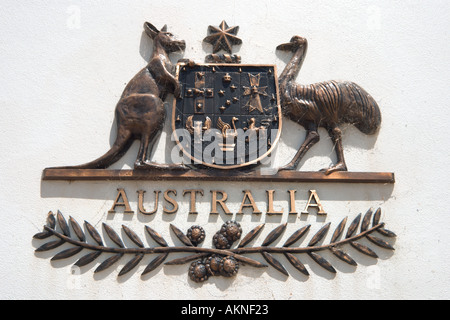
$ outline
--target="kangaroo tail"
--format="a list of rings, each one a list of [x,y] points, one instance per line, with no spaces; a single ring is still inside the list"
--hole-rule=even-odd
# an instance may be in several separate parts
[[[346,114],[346,122],[352,124],[363,133],[370,135],[376,133],[381,124],[381,113],[378,104],[371,95],[358,85],[347,81],[344,85],[351,101],[353,99],[352,107],[348,108]]]
[[[116,140],[114,144],[108,152],[101,157],[95,160],[85,164],[76,166],[58,167],[58,169],[104,169],[108,167],[119,160],[128,150],[130,148],[133,141],[131,133],[129,131],[119,130]]]

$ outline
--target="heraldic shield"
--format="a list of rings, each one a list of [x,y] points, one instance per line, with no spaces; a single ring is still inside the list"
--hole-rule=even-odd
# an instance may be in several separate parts
[[[276,65],[211,64],[196,64],[192,66],[181,62],[177,67],[176,75],[181,85],[181,93],[179,98],[175,99],[172,116],[172,123],[175,140],[183,152],[185,159],[192,164],[201,165],[218,169],[235,169],[260,164],[262,160],[271,154],[281,135],[282,119],[279,95]]]

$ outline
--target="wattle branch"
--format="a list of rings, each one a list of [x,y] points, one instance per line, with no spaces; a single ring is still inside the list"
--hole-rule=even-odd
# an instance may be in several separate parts
[[[44,239],[54,236],[58,239],[48,242],[36,249],[36,253],[55,249],[66,243],[75,246],[58,253],[52,258],[53,261],[70,258],[85,250],[92,251],[76,261],[75,266],[82,267],[96,260],[103,253],[109,253],[113,255],[101,263],[94,272],[100,272],[110,267],[126,255],[134,255],[120,271],[119,276],[125,275],[139,265],[145,255],[158,254],[156,258],[149,263],[143,273],[145,275],[159,267],[168,257],[170,253],[191,253],[191,255],[164,263],[168,265],[178,265],[193,262],[189,271],[191,279],[198,282],[206,280],[208,276],[217,275],[231,276],[237,273],[239,262],[258,268],[267,267],[267,265],[244,255],[259,253],[272,266],[287,276],[286,268],[272,255],[277,254],[283,254],[294,267],[305,275],[309,275],[307,269],[294,254],[307,254],[319,265],[331,272],[336,273],[334,267],[317,253],[322,251],[329,250],[337,257],[348,264],[356,266],[356,262],[346,253],[339,248],[345,245],[349,244],[358,251],[374,258],[378,258],[377,254],[371,249],[355,241],[365,238],[383,249],[395,250],[389,243],[373,235],[376,232],[388,237],[395,237],[394,233],[383,228],[385,224],[380,221],[381,212],[379,208],[374,215],[371,209],[365,214],[361,224],[360,233],[355,233],[361,222],[361,214],[356,217],[348,228],[346,236],[341,239],[347,221],[346,217],[337,227],[329,244],[318,245],[326,236],[332,224],[326,224],[313,236],[307,247],[291,247],[309,232],[310,225],[303,227],[292,234],[282,247],[270,245],[280,238],[286,229],[287,224],[283,224],[274,229],[265,239],[260,247],[247,247],[261,232],[265,224],[260,225],[248,233],[240,242],[237,248],[231,248],[232,243],[240,239],[242,230],[237,222],[230,221],[223,225],[221,230],[213,237],[216,248],[205,248],[196,246],[203,241],[205,236],[203,229],[198,226],[194,226],[188,230],[187,235],[171,224],[171,229],[185,246],[169,246],[163,237],[146,225],[145,230],[159,246],[153,247],[146,247],[137,234],[127,226],[122,226],[124,232],[137,247],[126,247],[118,234],[109,225],[103,224],[104,229],[109,238],[117,247],[105,246],[102,238],[96,229],[86,221],[84,225],[87,232],[96,244],[88,243],[85,233],[78,223],[71,217],[68,224],[60,212],[55,216],[50,212],[43,232],[36,234],[34,239]],[[75,233],[76,237],[72,237],[70,229]],[[371,228],[369,222],[373,216]],[[57,223],[61,231],[56,230]]]

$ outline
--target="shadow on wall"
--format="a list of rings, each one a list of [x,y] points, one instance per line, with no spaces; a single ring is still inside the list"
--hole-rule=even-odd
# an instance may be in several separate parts
[[[308,183],[268,183],[264,186],[256,182],[246,183],[244,180],[238,188],[234,182],[210,182],[206,185],[198,184],[188,185],[184,182],[138,181],[116,181],[112,182],[104,181],[93,182],[83,181],[72,182],[58,181],[41,181],[41,198],[50,198],[91,199],[114,201],[117,194],[117,188],[124,188],[131,202],[137,202],[137,190],[146,190],[145,204],[153,204],[153,191],[159,190],[163,192],[169,189],[175,189],[178,193],[175,200],[189,202],[188,196],[182,197],[183,190],[199,187],[204,190],[204,197],[197,197],[197,203],[201,204],[210,202],[211,195],[210,190],[222,190],[228,193],[227,204],[230,204],[230,211],[235,204],[239,206],[243,198],[243,190],[250,190],[257,203],[267,203],[267,190],[275,190],[274,199],[275,203],[288,203],[289,197],[288,190],[296,190],[296,201],[306,202],[309,196],[308,191],[312,189],[317,189],[322,201],[378,201],[383,202],[388,200],[393,193],[394,185],[390,184],[383,185],[377,184],[364,184],[364,189],[358,184]]]
[[[152,57],[153,49],[153,41],[143,30],[141,38],[139,51],[141,56],[145,61],[145,62],[149,62],[151,55]]]
[[[364,185],[363,189],[359,185],[333,184],[326,183],[322,184],[269,184],[262,186],[260,184],[243,182],[242,187],[236,188],[233,183],[211,183],[207,186],[212,190],[225,190],[229,195],[229,203],[239,205],[242,200],[242,189],[251,189],[256,201],[266,202],[267,198],[266,191],[271,189],[276,190],[279,201],[287,201],[287,190],[298,190],[297,198],[303,201],[307,196],[308,190],[313,189],[319,190],[321,198],[330,201],[387,201],[391,196],[395,185]],[[184,183],[176,182],[113,182],[59,182],[41,181],[41,197],[46,198],[96,199],[112,201],[116,195],[118,186],[126,189],[131,202],[136,202],[136,192],[141,189],[146,190],[149,198],[151,193],[156,190],[178,189],[177,201],[187,201],[181,195],[183,190],[193,188]],[[154,149],[151,157],[152,161],[170,163],[171,147],[159,148],[158,145],[175,146],[175,143],[171,141],[171,120],[173,99],[170,95],[165,104],[167,115],[162,135]],[[289,153],[276,151],[283,159],[280,166],[285,164],[303,142],[306,130],[288,119],[284,119],[286,124],[283,129],[282,142],[292,149]],[[351,146],[365,150],[372,149],[376,142],[377,135],[371,136],[364,135],[352,126],[343,126],[344,135],[343,139],[344,147]],[[336,163],[336,158],[331,140],[324,129],[320,129],[322,140],[309,151],[301,162],[298,170],[302,170],[302,165],[307,160],[317,156],[330,157],[330,162]],[[136,140],[133,145],[123,158],[110,168],[114,169],[120,169],[124,167],[134,167],[139,144]],[[153,42],[143,31],[139,50],[142,57],[146,62],[150,59],[153,49]],[[112,146],[116,138],[117,130],[116,121],[114,121],[110,133],[110,145]],[[205,191],[205,197],[198,199],[199,203],[210,201],[210,190],[202,186]],[[277,51],[278,57],[284,62],[289,61],[290,55]],[[182,56],[174,53],[172,57],[175,62]],[[99,152],[98,157],[108,150],[107,146]],[[349,166],[351,171],[351,162]]]
[[[158,146],[163,140],[165,146],[175,146],[175,142],[171,140],[172,129],[171,128],[172,108],[173,104],[173,95],[169,95],[166,99],[164,103],[166,111],[166,117],[163,129],[160,133],[154,148],[149,158],[153,160],[156,152],[161,152],[158,150]],[[120,169],[126,167],[133,168],[139,147],[139,143],[136,139],[128,152],[116,163],[111,166],[111,169]],[[153,41],[143,32],[141,40],[140,53],[144,60],[148,62],[153,51]],[[116,140],[117,132],[117,123],[115,118],[111,128],[109,142],[111,148]],[[170,163],[171,148],[165,148],[164,155],[159,155],[159,159],[164,158],[166,163]],[[182,57],[176,53],[172,53],[171,56],[176,56],[176,60],[171,62],[174,63]],[[104,151],[108,151],[106,147]]]
[[[346,146],[350,146],[367,150],[372,149],[377,141],[378,133],[374,135],[366,135],[357,130],[353,125],[343,124],[340,128],[343,132],[343,137],[344,151]],[[333,150],[323,144],[325,140],[331,141],[331,139],[326,131],[320,130],[321,141],[313,148],[319,154],[326,155],[330,154]],[[292,53],[277,50],[276,53],[277,57],[287,65],[292,57]],[[304,135],[299,139],[294,140],[290,139],[287,141],[287,145],[297,149],[304,140],[305,136]],[[296,81],[299,84],[308,85],[313,83],[307,83],[302,81],[301,72]],[[293,122],[285,118],[284,122]],[[345,79],[348,81],[352,81],[352,79]],[[324,81],[330,79],[322,79]],[[308,157],[307,153],[306,157]]]
[[[344,152],[349,147],[365,150],[371,150],[374,146],[377,140],[378,134],[368,136],[360,132],[352,125],[345,124],[341,126],[343,133]],[[306,133],[305,129],[289,119],[283,118],[284,122],[282,140],[284,144],[293,150],[289,156],[293,156],[305,139]],[[302,166],[307,160],[316,156],[330,157],[329,164],[337,162],[336,157],[331,139],[325,129],[320,128],[319,133],[322,139],[306,154],[299,167],[301,171]],[[164,140],[160,139],[157,145],[164,141],[164,146],[174,146],[175,144],[171,139],[171,123],[173,98],[170,94],[165,103],[166,113],[167,113],[166,120],[162,133]],[[129,152],[117,163],[110,168],[114,169],[119,169],[125,167],[133,168],[138,146],[137,142],[135,142]],[[139,50],[142,57],[147,63],[150,58],[153,50],[153,41],[143,32],[141,38],[140,46]],[[109,143],[111,147],[116,140],[117,130],[116,120],[115,119],[110,131]],[[286,63],[289,61],[291,55],[284,52],[277,51],[276,53],[279,59]],[[164,155],[158,155],[159,160],[163,157],[166,163],[170,163],[171,148],[165,148]],[[183,56],[177,53],[170,55],[174,63]],[[283,162],[278,165],[285,165],[290,159],[283,158]],[[157,151],[153,150],[152,159]],[[274,153],[275,157],[278,151],[277,148]],[[105,147],[105,152],[109,149]]]
[[[159,135],[165,137],[165,146],[176,145],[171,140],[171,120],[172,114],[173,96],[169,95],[164,103],[166,111],[166,118],[163,130]],[[111,165],[111,169],[120,169],[126,167],[133,168],[137,153],[138,147],[138,142],[135,141],[127,154],[115,164]],[[142,32],[139,51],[141,56],[145,61],[144,68],[146,63],[148,63],[153,52],[153,40],[144,32]],[[110,131],[109,146],[111,148],[116,140],[117,136],[117,120],[114,118],[113,124]],[[178,60],[182,58],[182,54],[178,53],[171,53],[170,59],[175,66]],[[165,152],[164,156],[167,164],[171,154],[171,148],[165,148]],[[153,157],[158,144],[161,143],[161,138],[156,145],[151,156]],[[99,152],[99,156],[110,149],[105,146],[105,150],[103,153]]]
[[[150,156],[150,161],[170,163],[172,148],[176,146],[175,142],[172,139],[172,130],[171,126],[172,108],[173,99],[169,96],[164,104],[166,111],[166,117],[163,129],[162,130],[156,140],[155,145]],[[140,140],[135,140],[130,148],[124,156],[118,161],[110,166],[109,169],[135,168],[134,167],[139,148]],[[99,156],[107,151],[112,147],[117,137],[117,125],[115,118],[110,131],[109,148],[105,146],[104,151],[99,153]],[[163,151],[158,146],[162,144],[167,147]]]

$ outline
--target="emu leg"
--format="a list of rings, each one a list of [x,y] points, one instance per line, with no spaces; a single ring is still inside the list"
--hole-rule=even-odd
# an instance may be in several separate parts
[[[320,137],[317,131],[317,127],[315,126],[310,126],[309,130],[304,142],[297,152],[297,153],[291,161],[290,163],[280,168],[279,167],[279,171],[284,170],[296,170],[301,160],[308,150],[320,140]]]
[[[329,175],[334,172],[341,171],[347,171],[347,168],[344,157],[344,153],[342,143],[342,131],[336,126],[338,125],[334,125],[329,128],[328,127],[328,132],[335,146],[335,150],[337,155],[337,160],[338,160],[337,164],[327,169],[320,170],[324,171],[326,175]]]

